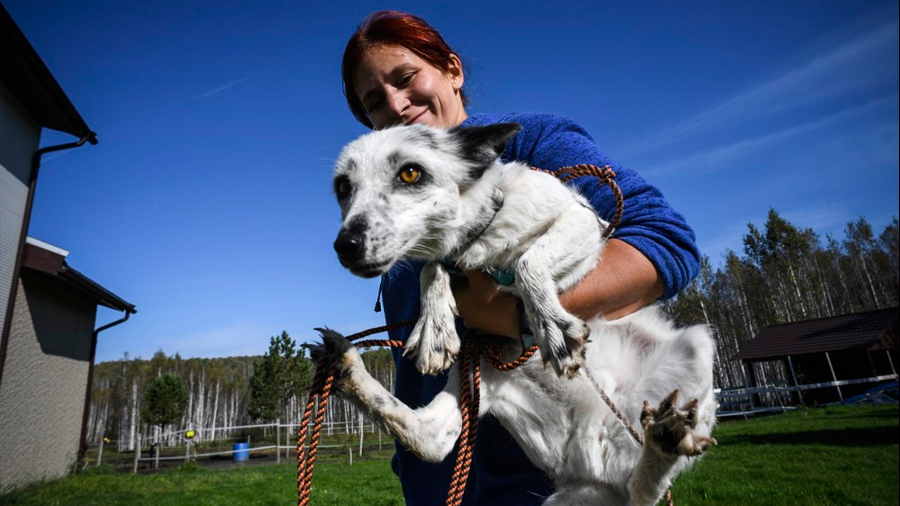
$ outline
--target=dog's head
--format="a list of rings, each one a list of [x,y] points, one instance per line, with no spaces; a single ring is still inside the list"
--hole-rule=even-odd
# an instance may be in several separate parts
[[[440,254],[447,234],[466,226],[465,220],[473,211],[469,208],[479,204],[473,190],[486,171],[494,166],[509,140],[522,128],[516,124],[498,124],[484,127],[456,128],[448,131],[421,125],[391,128],[373,132],[363,136],[345,147],[337,162],[334,178],[334,191],[341,208],[343,224],[334,246],[342,264],[355,274],[365,277],[374,277],[387,271],[399,260],[408,257],[431,259]]]

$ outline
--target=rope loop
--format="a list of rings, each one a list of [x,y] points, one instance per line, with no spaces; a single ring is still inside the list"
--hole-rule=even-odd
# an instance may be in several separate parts
[[[549,174],[560,180],[560,182],[565,183],[579,177],[588,176],[593,176],[598,180],[601,186],[604,185],[609,186],[613,194],[616,204],[616,211],[614,216],[607,227],[602,234],[602,238],[608,238],[619,224],[621,221],[624,209],[624,197],[619,187],[615,181],[616,173],[609,164],[600,167],[589,164],[578,164],[578,165],[563,167],[554,172],[538,168],[531,169]]]

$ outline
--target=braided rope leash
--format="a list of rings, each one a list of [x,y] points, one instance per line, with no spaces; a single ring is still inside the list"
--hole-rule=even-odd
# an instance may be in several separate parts
[[[302,416],[298,433],[297,451],[298,467],[297,476],[298,498],[298,506],[308,506],[310,497],[312,475],[318,447],[324,415],[336,375],[336,367],[328,364],[323,359],[317,365],[307,403]],[[346,337],[351,342],[374,334],[413,325],[417,319],[411,319],[392,324],[366,330]],[[358,348],[376,346],[402,347],[404,342],[392,340],[367,340],[355,343]],[[308,450],[304,451],[313,410],[316,412]]]

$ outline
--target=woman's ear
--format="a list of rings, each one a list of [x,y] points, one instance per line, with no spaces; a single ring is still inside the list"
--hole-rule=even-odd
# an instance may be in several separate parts
[[[455,54],[451,53],[449,56],[449,64],[445,73],[449,78],[454,91],[458,91],[462,89],[464,82],[464,75],[463,68],[460,58]]]

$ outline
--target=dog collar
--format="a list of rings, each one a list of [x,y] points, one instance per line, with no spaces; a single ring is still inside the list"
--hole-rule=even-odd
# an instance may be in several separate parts
[[[495,188],[492,198],[492,215],[482,226],[471,229],[467,232],[464,242],[453,250],[442,262],[445,265],[449,266],[451,265],[455,267],[455,259],[459,258],[490,226],[503,205],[504,199],[502,191]]]

